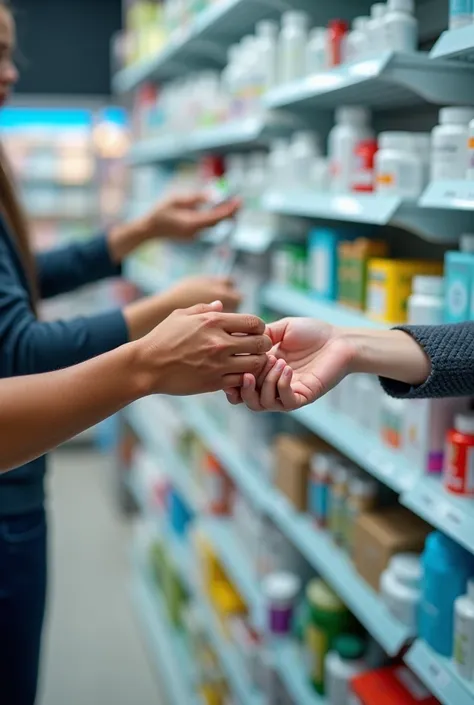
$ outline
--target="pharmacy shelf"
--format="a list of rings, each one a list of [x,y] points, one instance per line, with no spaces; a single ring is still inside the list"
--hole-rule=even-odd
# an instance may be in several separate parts
[[[296,124],[291,120],[281,120],[268,113],[261,115],[193,131],[188,135],[168,135],[142,141],[133,146],[130,152],[128,160],[131,165],[136,166],[159,163],[174,162],[187,158],[192,159],[203,153],[210,152],[215,153],[223,150],[227,152],[236,149],[240,150],[268,145],[274,138],[289,134]]]
[[[166,288],[167,283],[165,283],[163,275],[157,267],[145,263],[136,257],[132,257],[126,260],[124,268],[124,277],[134,284],[146,294],[154,294],[159,292]]]
[[[406,229],[429,241],[447,243],[456,241],[460,235],[471,223],[471,216],[461,211],[455,211],[449,206],[433,202],[431,206],[422,199],[418,202],[405,200],[397,196],[384,196],[380,194],[342,194],[303,192],[269,192],[264,196],[262,204],[265,210],[282,215],[298,216],[317,219],[370,224],[379,226],[390,225]]]
[[[392,451],[382,444],[376,436],[352,421],[349,417],[332,409],[329,403],[325,400],[320,400],[314,404],[303,408],[293,413],[294,417],[307,428],[328,442],[377,479],[398,493],[405,492],[412,487],[420,474],[417,469],[411,468],[402,455]]]
[[[423,53],[403,54],[385,52],[380,56],[349,64],[273,89],[265,98],[265,103],[270,109],[285,108],[294,110],[333,109],[341,105],[362,105],[377,109],[384,109],[428,103],[441,104],[464,104],[467,96],[474,90],[474,74],[469,65],[455,64],[448,61],[431,61],[429,56]]]
[[[271,516],[280,529],[292,542],[318,572],[336,591],[354,614],[390,655],[395,655],[405,645],[412,635],[409,629],[397,622],[386,609],[379,597],[357,573],[345,554],[338,549],[326,533],[316,530],[311,520],[304,515],[297,513],[277,490],[267,484],[259,473],[242,458],[227,436],[223,435],[208,418],[197,401],[190,399],[180,401],[185,421],[198,434],[227,470],[236,484],[262,511]]]
[[[416,640],[405,656],[405,662],[418,676],[426,686],[439,700],[444,705],[472,705],[474,701],[474,684],[460,677],[451,661],[438,655],[426,644],[420,640]]]
[[[430,56],[433,59],[456,59],[468,62],[474,61],[474,24],[453,30],[443,32],[431,51]]]
[[[469,498],[457,497],[445,491],[440,479],[427,477],[423,474],[407,493],[402,495],[401,500],[403,504],[429,523],[454,539],[474,554],[474,501]]]
[[[474,185],[474,181],[462,180],[440,181],[431,183],[427,188],[420,200],[420,206],[423,208],[460,211],[467,211],[463,214],[470,220],[466,220],[466,225],[474,226]]]
[[[192,666],[184,644],[180,636],[170,624],[158,592],[151,580],[142,570],[135,570],[132,588],[133,601],[137,616],[148,646],[152,660],[160,676],[160,683],[164,686],[171,705],[202,705],[200,699],[196,696],[193,684]]]
[[[310,317],[321,321],[325,321],[334,325],[345,327],[358,327],[382,329],[386,326],[371,320],[363,314],[342,305],[314,297],[290,287],[274,284],[269,284],[264,287],[261,293],[261,303],[268,308],[285,315],[292,316]]]
[[[308,675],[304,668],[305,660],[298,648],[292,640],[282,640],[273,645],[272,653],[273,657],[273,663],[289,693],[293,701],[299,705],[323,705],[327,702],[322,696],[318,695],[310,684]]]
[[[200,13],[192,24],[176,30],[166,45],[156,56],[128,67],[117,73],[113,80],[113,90],[118,93],[125,93],[148,81],[160,81],[193,72],[202,67],[224,67],[227,60],[227,48],[246,34],[254,31],[255,24],[262,19],[279,19],[282,11],[288,9],[288,5],[280,0],[214,0],[208,8]],[[346,0],[332,0],[330,7],[325,3],[314,3],[314,0],[292,0],[291,9],[301,9],[310,13],[316,26],[325,25],[332,16],[343,16],[350,20],[367,9],[367,2],[363,0],[352,0],[349,9]]]
[[[148,451],[154,456],[163,460],[162,469],[167,475],[170,481],[182,495],[191,509],[196,512],[201,511],[205,505],[201,489],[197,485],[187,466],[175,451],[162,427],[157,417],[156,411],[150,403],[151,399],[146,398],[132,404],[126,409],[125,414],[127,420]]]
[[[208,517],[199,518],[198,523],[199,528],[212,544],[222,563],[230,580],[236,586],[251,612],[254,623],[261,624],[261,617],[262,605],[260,584],[241,543],[235,534],[232,520],[221,518]]]

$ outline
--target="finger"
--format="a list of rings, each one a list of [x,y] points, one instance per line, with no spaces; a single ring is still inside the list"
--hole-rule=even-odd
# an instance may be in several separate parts
[[[293,370],[288,366],[286,366],[277,384],[277,389],[281,404],[286,411],[291,411],[299,408],[300,404],[297,397],[292,388],[291,384],[293,376]]]
[[[270,371],[274,366],[278,360],[271,354],[267,356],[267,364],[258,377],[256,381],[257,383],[257,389],[261,389],[263,383],[266,377]]]
[[[286,318],[275,322],[271,324],[266,327],[266,333],[271,339],[274,345],[276,345],[282,342],[285,336],[286,331],[291,319]]]
[[[260,412],[264,410],[260,402],[259,394],[256,389],[256,380],[254,376],[249,374],[244,375],[243,385],[241,389],[241,395],[243,403],[251,410],[255,412]]]
[[[271,342],[269,338],[263,335],[261,336],[239,336],[231,335],[231,351],[236,355],[246,354],[261,355],[268,352],[271,348]]]
[[[235,393],[240,395],[239,391],[243,384],[243,374],[225,374],[222,379],[223,379],[222,389],[225,391],[226,395]]]
[[[225,364],[226,366],[226,372],[234,374],[234,373],[239,374],[249,373],[257,377],[266,364],[267,359],[266,355],[238,355],[228,358]],[[238,386],[236,385],[227,385],[230,386]]]
[[[245,314],[224,314],[220,316],[219,315],[218,324],[222,329],[231,334],[236,333],[240,333],[250,335],[263,335],[265,330],[265,325],[263,321],[256,316]]]
[[[260,399],[262,406],[267,410],[281,411],[283,408],[279,400],[278,387],[278,383],[287,364],[282,360],[278,360],[272,369],[268,374],[262,385]]]
[[[188,194],[180,194],[175,196],[170,199],[170,203],[174,206],[180,208],[191,208],[193,209],[198,207],[209,203],[209,197],[204,193],[190,193]]]
[[[204,211],[191,214],[188,222],[189,226],[198,230],[209,228],[214,226],[224,220],[233,217],[240,207],[240,202],[236,201],[230,201],[209,210]]]
[[[232,405],[238,405],[242,403],[242,400],[240,388],[232,388],[228,389],[224,389],[228,402]]]
[[[223,305],[221,301],[215,301],[208,304],[198,304],[189,308],[183,310],[186,315],[196,315],[209,313],[216,312],[220,313],[223,309]]]

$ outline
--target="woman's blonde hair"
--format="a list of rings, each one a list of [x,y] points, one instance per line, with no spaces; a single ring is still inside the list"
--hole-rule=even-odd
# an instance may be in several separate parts
[[[17,188],[12,171],[3,147],[0,146],[0,213],[4,218],[16,245],[26,274],[30,289],[30,295],[32,307],[36,312],[36,306],[38,299],[38,284],[36,266],[31,244],[29,223],[25,212],[20,201]],[[0,0],[0,7],[6,11],[11,12],[9,0]]]

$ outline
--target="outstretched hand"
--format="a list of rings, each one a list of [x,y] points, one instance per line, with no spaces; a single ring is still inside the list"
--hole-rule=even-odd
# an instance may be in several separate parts
[[[315,401],[325,394],[344,378],[349,371],[353,352],[346,339],[342,338],[338,329],[328,324],[319,322],[309,318],[286,318],[267,327],[266,334],[272,339],[273,347],[268,356],[267,365],[257,378],[249,373],[244,375],[242,389],[231,389],[226,391],[228,399],[232,404],[245,403],[252,411],[293,411]]]

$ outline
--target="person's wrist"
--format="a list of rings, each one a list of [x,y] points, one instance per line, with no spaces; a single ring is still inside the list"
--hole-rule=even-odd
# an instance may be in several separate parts
[[[142,398],[154,394],[159,393],[163,386],[163,379],[164,375],[161,368],[160,359],[157,350],[152,348],[146,337],[128,344],[129,366],[129,374],[134,395],[136,399]]]

